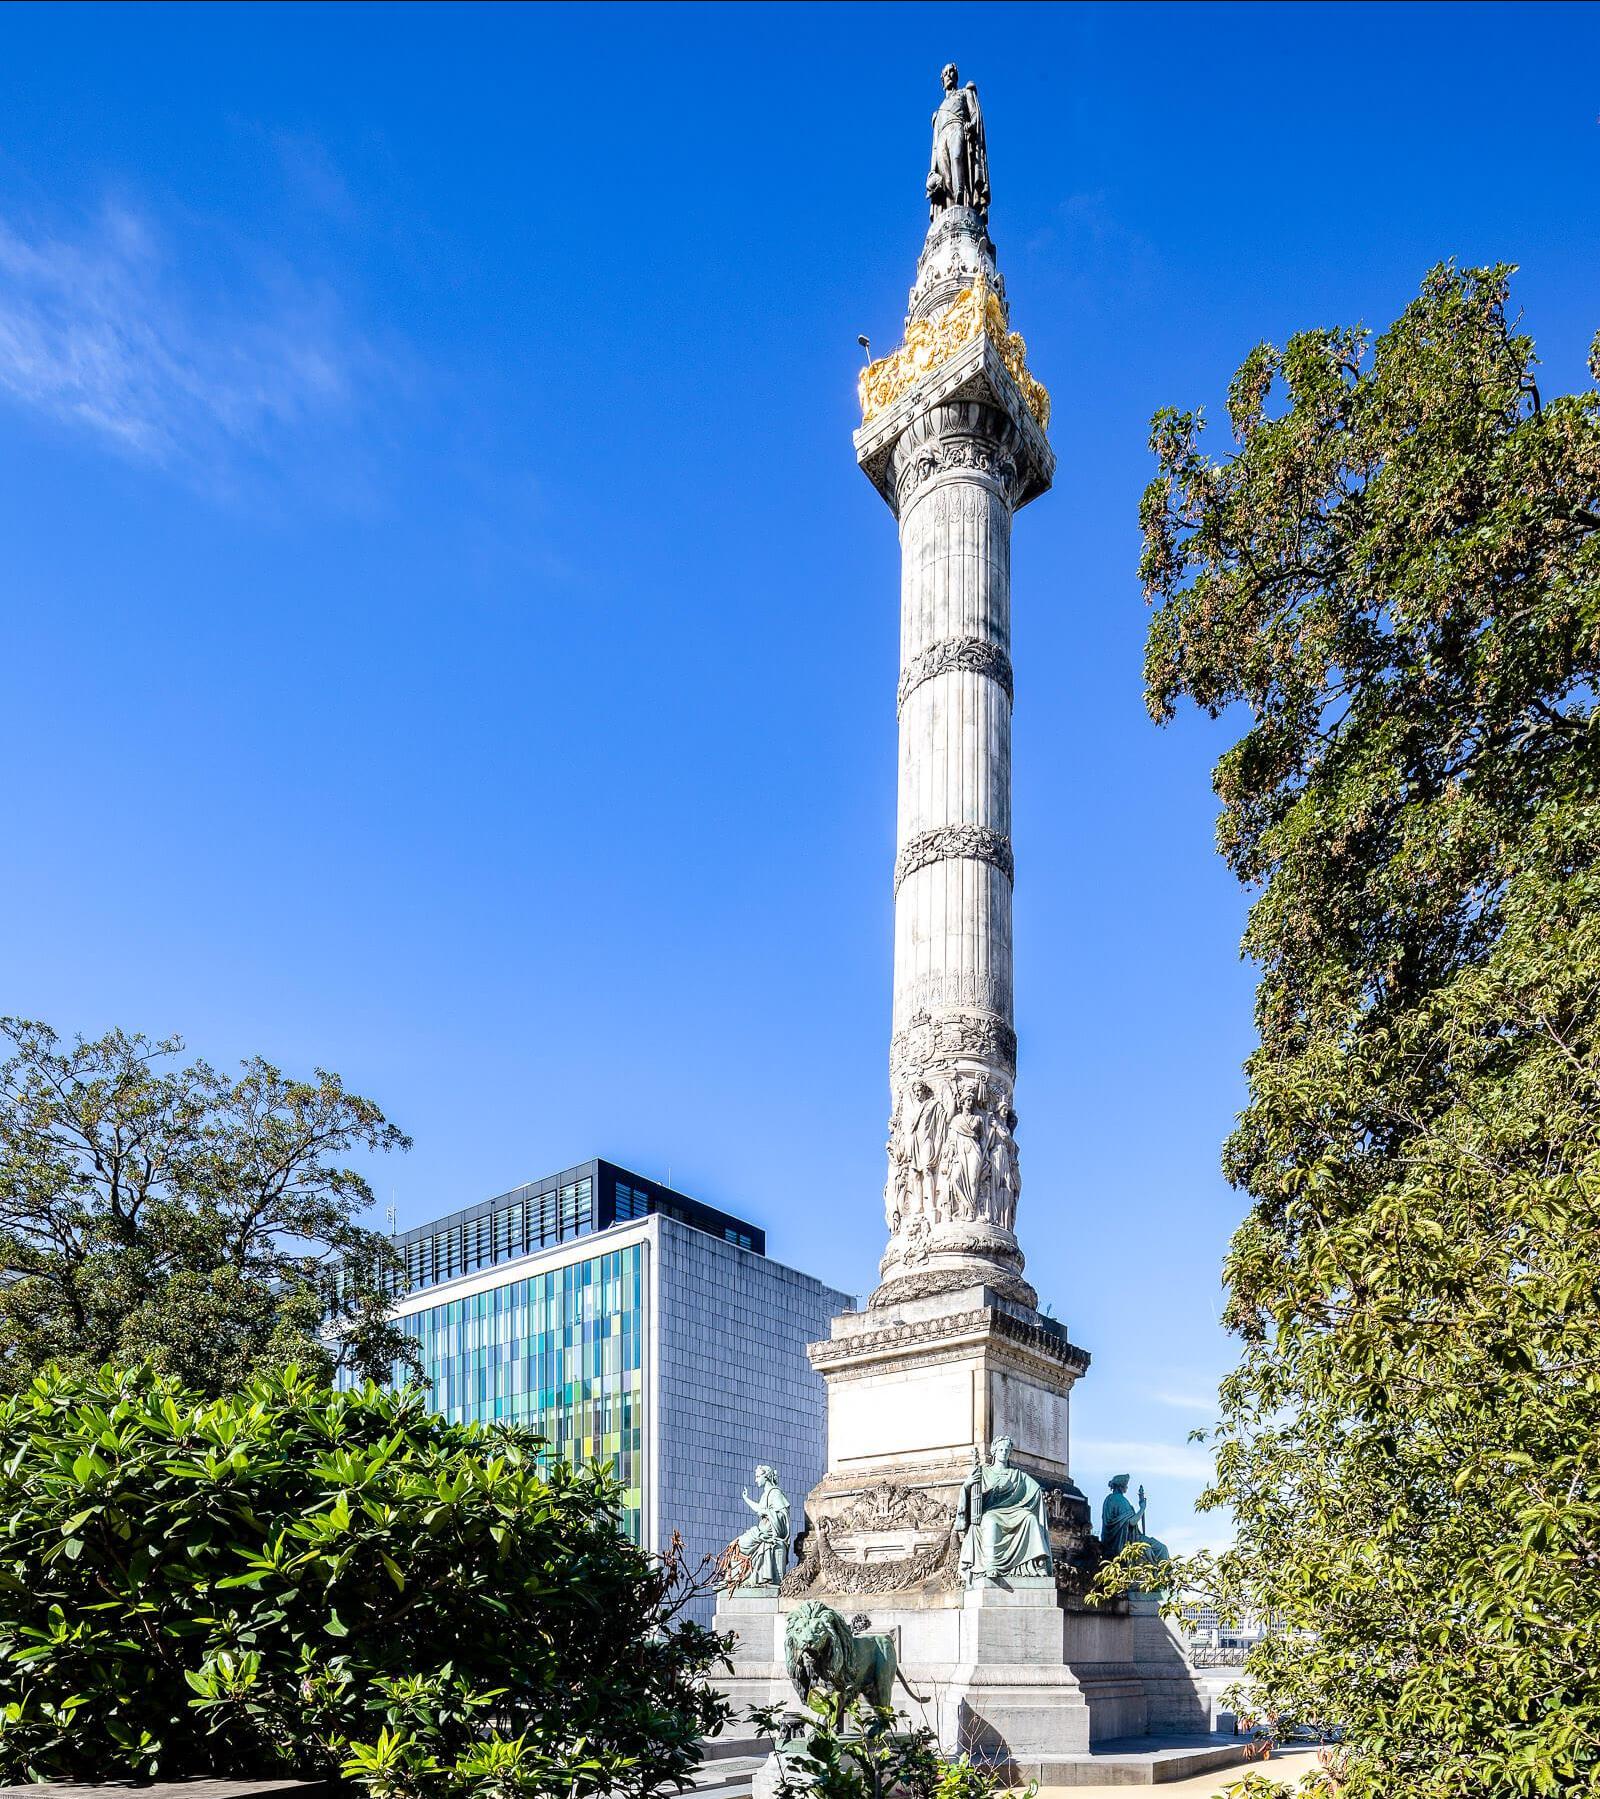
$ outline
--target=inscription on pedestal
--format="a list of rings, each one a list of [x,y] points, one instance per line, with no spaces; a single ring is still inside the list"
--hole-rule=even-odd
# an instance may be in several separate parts
[[[829,1412],[830,1462],[837,1466],[905,1454],[923,1455],[954,1451],[972,1443],[975,1433],[972,1375],[965,1368],[930,1375],[917,1372],[883,1376],[840,1387]]]

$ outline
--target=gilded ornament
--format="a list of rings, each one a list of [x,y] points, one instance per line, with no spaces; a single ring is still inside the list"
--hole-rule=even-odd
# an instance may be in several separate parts
[[[1049,427],[1050,401],[1047,390],[1026,368],[1026,344],[1019,333],[1008,331],[998,296],[981,280],[972,288],[966,290],[933,319],[913,321],[907,328],[905,343],[890,355],[868,364],[859,377],[859,393],[864,423],[872,421],[981,334],[987,333],[1041,429]]]

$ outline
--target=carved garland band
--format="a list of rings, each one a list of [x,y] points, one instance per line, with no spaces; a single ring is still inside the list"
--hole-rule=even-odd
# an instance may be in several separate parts
[[[1004,690],[1008,703],[1014,699],[1013,672],[1009,656],[1001,646],[989,640],[976,638],[957,638],[935,643],[917,655],[902,672],[897,691],[897,713],[902,711],[909,696],[918,686],[940,674],[957,671],[989,675]]]
[[[902,848],[897,857],[894,875],[895,893],[911,874],[938,861],[956,858],[970,858],[986,862],[997,870],[1009,881],[1014,880],[1014,859],[1009,837],[986,826],[961,824],[946,826],[914,836]]]
[[[978,1059],[1015,1073],[1017,1048],[1016,1032],[1007,1021],[991,1014],[951,1013],[936,1015],[918,1011],[891,1041],[891,1078],[898,1084],[958,1059]]]
[[[808,1358],[814,1369],[875,1355],[894,1354],[898,1360],[919,1344],[944,1344],[951,1339],[985,1336],[1082,1373],[1089,1367],[1089,1353],[1068,1342],[1058,1329],[1027,1325],[991,1308],[980,1308],[927,1320],[898,1322],[841,1339],[830,1339],[808,1346]],[[947,1271],[961,1274],[965,1284],[972,1285],[971,1272]]]
[[[1015,458],[988,442],[958,438],[937,445],[927,444],[908,460],[896,478],[896,513],[902,516],[910,502],[938,474],[958,472],[988,476],[1001,489],[1008,504],[1014,508],[1020,494],[1021,473]]]

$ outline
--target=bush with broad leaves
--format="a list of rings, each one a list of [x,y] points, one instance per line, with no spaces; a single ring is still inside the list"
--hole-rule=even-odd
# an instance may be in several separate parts
[[[0,1405],[0,1778],[7,1780],[340,1774],[383,1799],[418,1793],[644,1796],[677,1788],[727,1710],[703,1679],[722,1657],[720,1640],[680,1614],[694,1583],[676,1556],[653,1559],[619,1534],[619,1488],[602,1468],[572,1470],[527,1431],[447,1423],[418,1390],[334,1392],[293,1370],[255,1379],[231,1397],[207,1400],[146,1369],[104,1370],[90,1376],[49,1371]]]

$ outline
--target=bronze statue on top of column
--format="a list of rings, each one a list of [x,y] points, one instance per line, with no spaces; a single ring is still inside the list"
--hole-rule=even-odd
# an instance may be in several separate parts
[[[958,70],[952,62],[940,72],[945,95],[933,118],[933,144],[930,168],[926,182],[931,218],[950,205],[965,206],[986,214],[990,195],[985,129],[975,84],[958,85]]]

